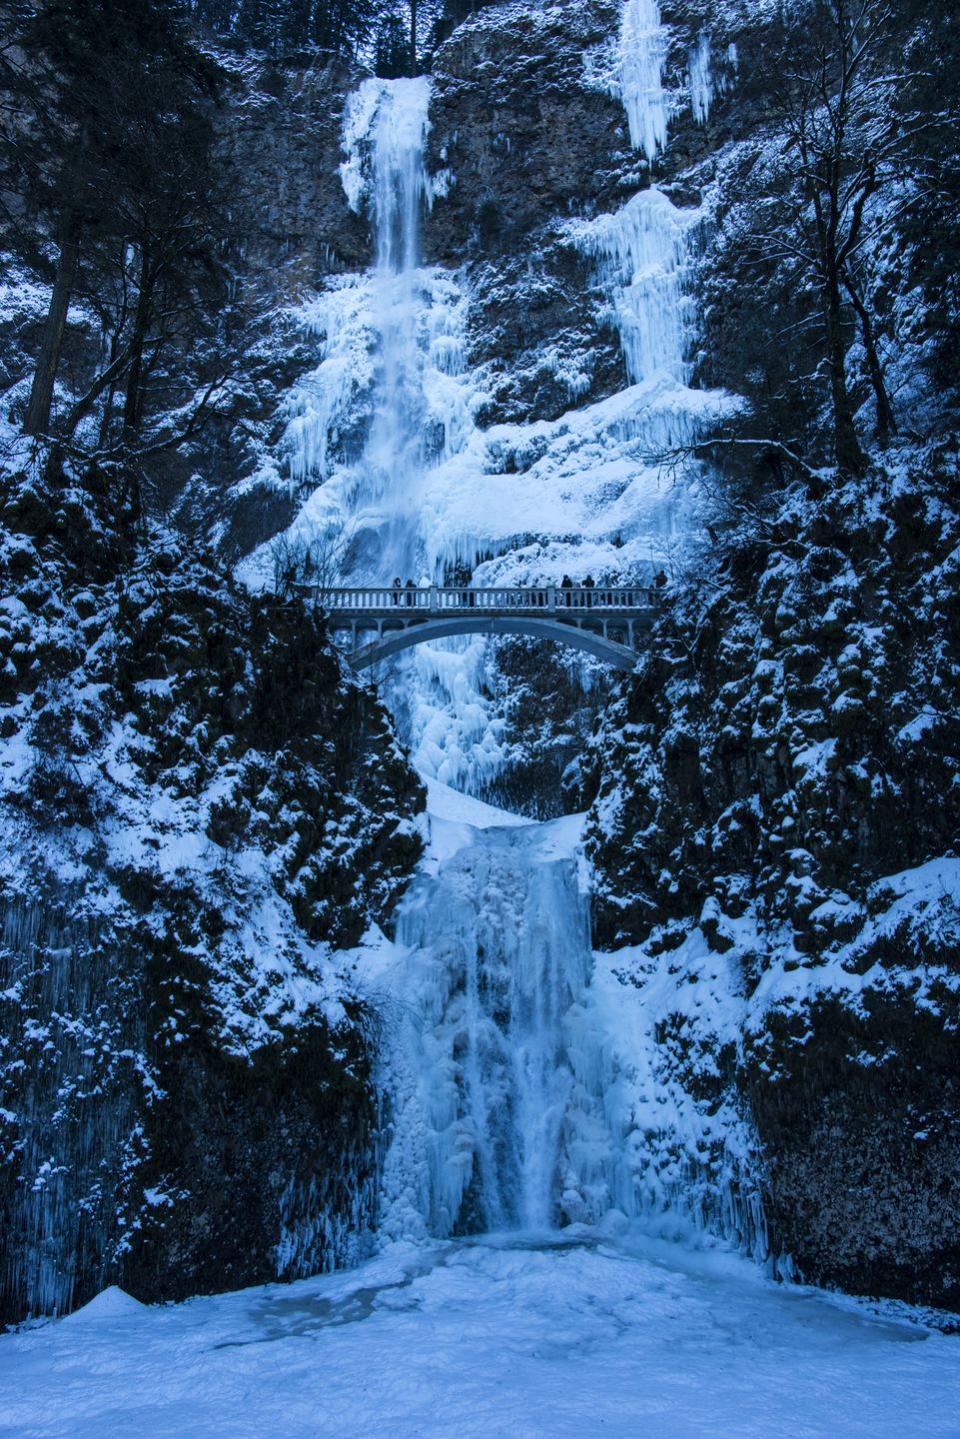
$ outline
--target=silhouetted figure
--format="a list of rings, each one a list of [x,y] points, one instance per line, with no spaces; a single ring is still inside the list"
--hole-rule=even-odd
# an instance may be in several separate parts
[[[451,584],[459,590],[458,603],[461,607],[473,606],[476,601],[470,590],[470,586],[472,578],[472,573],[468,565],[460,560],[454,567]]]
[[[400,603],[400,592],[403,587],[401,577],[395,577],[392,583],[394,593],[392,598],[392,602],[395,607]]]
[[[561,581],[561,589],[568,591],[563,598],[563,602],[567,607],[571,607],[572,599],[571,592],[573,588],[573,583],[569,575],[564,575]]]
[[[416,589],[415,583],[411,578],[406,581],[405,589],[406,591],[406,603],[408,607],[412,607],[414,603],[414,593]]]
[[[595,587],[595,582],[592,576],[588,574],[582,583],[582,588],[587,592],[585,596],[585,603],[586,607],[591,607],[593,602],[592,592]]]

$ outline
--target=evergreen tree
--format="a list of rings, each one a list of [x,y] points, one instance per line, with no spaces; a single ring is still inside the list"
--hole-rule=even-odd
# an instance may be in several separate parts
[[[192,14],[198,26],[233,40],[240,45],[278,57],[300,54],[315,49],[329,55],[354,55],[370,41],[378,18],[377,0],[239,0],[232,4],[227,0],[192,0]]]
[[[143,410],[139,399],[151,307],[160,295],[159,275],[174,279],[174,251],[182,272],[204,222],[203,213],[212,187],[209,160],[211,130],[204,110],[215,87],[214,69],[194,46],[177,8],[158,0],[44,0],[38,7],[14,5],[7,15],[15,24],[18,59],[8,87],[9,106],[0,138],[5,187],[17,196],[16,210],[8,219],[6,238],[14,250],[52,278],[51,298],[36,361],[24,428],[27,434],[38,436],[50,431],[52,404],[70,305],[85,266],[102,281],[104,265],[120,251],[126,264],[139,264],[139,275],[124,305],[124,339],[110,378],[126,373],[129,427]],[[89,287],[99,289],[98,278],[89,278]]]
[[[391,79],[407,76],[412,73],[411,54],[411,37],[405,18],[398,10],[392,10],[381,21],[376,37],[375,58],[376,73],[383,78]]]
[[[443,0],[434,21],[431,39],[434,46],[443,42],[459,24],[497,0]]]

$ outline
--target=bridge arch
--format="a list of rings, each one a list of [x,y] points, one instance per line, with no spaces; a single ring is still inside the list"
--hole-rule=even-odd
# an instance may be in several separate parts
[[[518,635],[549,640],[585,651],[619,669],[631,671],[635,668],[639,657],[636,651],[589,628],[547,617],[527,616],[491,617],[476,611],[461,615],[445,615],[441,618],[427,619],[400,629],[386,631],[374,641],[358,648],[348,657],[353,669],[362,670],[414,646],[433,640],[467,634]]]

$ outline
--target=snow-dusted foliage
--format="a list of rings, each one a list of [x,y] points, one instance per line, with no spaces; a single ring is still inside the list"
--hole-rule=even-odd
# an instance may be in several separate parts
[[[954,450],[933,447],[819,495],[794,490],[759,535],[746,523],[667,619],[626,700],[611,712],[603,737],[600,787],[587,834],[597,873],[596,922],[607,946],[633,945],[617,962],[643,986],[663,967],[701,988],[717,966],[727,972],[738,1017],[726,1064],[710,1008],[672,1001],[657,1038],[662,1066],[684,1066],[691,1089],[708,1082],[719,1096],[748,1103],[764,1146],[768,1212],[786,1246],[807,1276],[956,1305],[958,1293],[950,1264],[956,1215],[947,1177],[958,1161],[956,1036],[960,1013],[960,897],[955,846],[960,827],[958,724],[960,685],[960,580]]]
[[[394,898],[420,849],[412,819],[420,793],[377,702],[345,674],[317,619],[279,599],[249,600],[212,557],[191,558],[171,535],[155,529],[142,541],[124,540],[107,517],[103,476],[68,477],[57,494],[29,470],[6,478],[3,489],[0,717],[2,889],[0,1121],[3,1155],[3,1310],[6,1317],[70,1308],[115,1274],[155,1295],[314,1270],[357,1251],[369,1216],[372,1112],[366,1030],[333,948],[352,944]]]

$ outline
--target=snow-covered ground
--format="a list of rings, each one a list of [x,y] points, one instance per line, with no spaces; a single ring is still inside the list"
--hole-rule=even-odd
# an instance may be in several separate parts
[[[745,1262],[718,1251],[693,1251],[655,1240],[527,1243],[516,1238],[397,1246],[353,1272],[147,1309],[113,1289],[66,1321],[0,1339],[0,1435],[5,1439],[260,1439],[448,1439],[582,1439],[594,1435],[639,1439],[950,1439],[960,1434],[960,1340],[811,1291],[774,1286]]]

